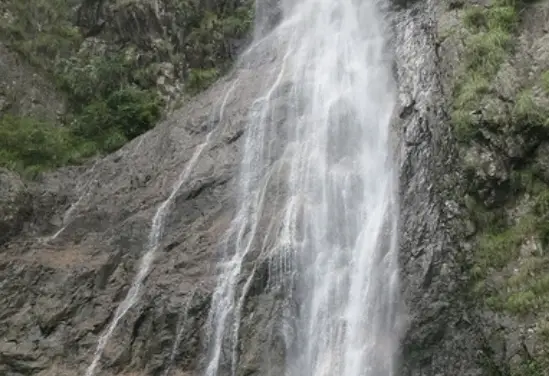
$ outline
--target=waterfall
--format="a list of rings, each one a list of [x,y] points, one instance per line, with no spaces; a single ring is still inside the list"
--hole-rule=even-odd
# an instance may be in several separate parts
[[[239,207],[221,247],[223,259],[208,321],[208,349],[205,376],[237,375],[240,324],[244,302],[258,263],[268,259],[271,285],[285,290],[285,299],[294,301],[299,308],[292,318],[296,333],[286,357],[286,376],[390,376],[394,374],[394,359],[398,344],[395,332],[395,305],[398,295],[396,165],[390,143],[390,124],[396,99],[395,87],[391,74],[391,59],[387,52],[387,32],[382,5],[373,0],[281,0],[282,19],[271,32],[259,34],[242,59],[252,63],[257,54],[253,50],[261,48],[275,54],[277,70],[266,75],[264,93],[251,105],[239,181]],[[262,14],[262,2],[257,1],[258,14]]]

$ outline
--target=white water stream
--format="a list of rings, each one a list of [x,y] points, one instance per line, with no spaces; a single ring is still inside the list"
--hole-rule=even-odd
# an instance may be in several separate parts
[[[140,297],[140,291],[143,287],[143,283],[150,271],[157,251],[160,245],[162,239],[166,218],[170,212],[171,206],[183,184],[187,182],[202,153],[209,144],[212,135],[221,130],[212,129],[207,135],[203,143],[195,147],[193,154],[186,164],[173,186],[170,194],[166,200],[160,205],[155,214],[152,221],[147,244],[146,251],[141,259],[137,273],[126,296],[117,308],[113,318],[104,332],[99,338],[97,347],[94,353],[93,359],[86,371],[85,376],[94,376],[106,346],[120,321],[132,307],[136,304]],[[237,83],[233,82],[231,86],[227,91],[221,104],[219,111],[219,118],[222,118],[225,106]],[[179,338],[184,333],[178,333]]]
[[[398,343],[395,331],[395,306],[398,296],[396,173],[389,139],[391,118],[396,99],[395,87],[391,75],[391,61],[386,54],[387,32],[380,4],[372,0],[282,0],[283,19],[272,33],[255,42],[251,48],[268,45],[271,51],[276,51],[278,69],[264,93],[251,107],[239,185],[239,209],[227,234],[223,248],[224,256],[208,322],[209,338],[205,376],[237,376],[239,361],[240,324],[245,298],[254,276],[250,260],[269,258],[272,284],[282,286],[284,279],[292,279],[292,288],[284,287],[286,299],[294,301],[299,309],[292,318],[295,334],[287,351],[286,376],[392,376]],[[282,126],[273,120],[280,98],[290,81],[292,87],[286,94],[287,111]],[[277,154],[273,147],[277,140],[276,127],[282,127],[285,137],[283,151]],[[285,186],[277,195],[272,193],[274,184]],[[281,207],[277,213],[272,212],[275,202]]]
[[[172,348],[170,354],[169,361],[164,372],[164,376],[169,376],[182,339],[184,334],[187,329],[186,324],[188,318],[188,314],[190,309],[193,298],[196,292],[195,288],[188,296],[185,302],[182,313],[181,311],[177,324],[176,334]]]
[[[162,234],[165,220],[169,212],[172,203],[181,187],[187,180],[201,153],[208,144],[210,133],[205,142],[197,146],[193,155],[181,173],[168,198],[161,204],[153,218],[146,251],[141,260],[137,274],[133,281],[130,289],[125,298],[118,307],[112,320],[107,329],[100,337],[98,343],[93,360],[86,372],[85,376],[93,376],[101,358],[103,352],[107,344],[119,322],[133,305],[137,302],[144,281],[149,272],[153,262],[155,254],[162,238]]]
[[[286,348],[285,376],[393,376],[395,356],[398,344],[394,326],[398,294],[396,174],[389,137],[389,128],[396,97],[391,75],[391,62],[386,53],[387,31],[379,4],[373,0],[281,0],[282,20],[272,32],[258,37],[250,49],[267,47],[276,54],[277,72],[265,73],[266,90],[251,106],[238,187],[238,210],[223,242],[223,256],[218,283],[213,295],[208,323],[208,350],[205,376],[236,376],[239,372],[240,325],[248,291],[253,283],[260,260],[269,260],[270,286],[284,291],[283,298],[299,307],[291,318],[294,332]],[[164,223],[173,202],[210,140],[211,132],[203,144],[199,145],[174,185],[170,195],[159,207],[153,219],[148,244],[132,286],[99,341],[86,376],[94,376],[106,345],[121,319],[137,301],[161,240]],[[287,105],[282,123],[276,118],[282,94]],[[179,329],[174,347],[183,335]],[[232,90],[226,93],[221,112]],[[256,7],[262,8],[263,1],[256,1]]]

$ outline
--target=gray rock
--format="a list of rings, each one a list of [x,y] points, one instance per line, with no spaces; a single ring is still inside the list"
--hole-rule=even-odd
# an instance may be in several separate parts
[[[30,212],[30,196],[27,191],[27,188],[21,180],[18,175],[0,167],[0,246],[20,231],[23,227],[25,221],[29,218]]]
[[[27,116],[32,116],[53,122],[57,121],[58,113],[65,113],[65,108],[64,98],[57,91],[54,85],[53,85],[41,76],[39,71],[28,64],[15,53],[7,48],[1,40],[0,41],[0,80],[0,116],[5,113],[9,112],[13,114]]]
[[[36,375],[41,376],[82,375],[92,359],[98,341],[130,287],[147,244],[153,216],[210,132],[209,142],[177,192],[168,214],[161,242],[138,302],[122,318],[105,350],[98,375],[162,375],[168,368],[185,376],[201,374],[208,338],[206,324],[213,289],[218,246],[234,215],[237,180],[247,113],[263,84],[277,51],[258,48],[253,59],[240,61],[234,72],[169,116],[167,120],[113,154],[81,168],[68,168],[44,175],[40,181],[26,188],[14,174],[0,171],[0,225],[3,233],[0,264],[0,374],[8,376]],[[399,321],[402,337],[401,375],[412,376],[464,375],[503,374],[523,363],[524,353],[538,351],[528,331],[531,324],[485,310],[468,295],[467,266],[475,249],[467,240],[475,230],[463,207],[467,183],[460,157],[464,154],[453,137],[448,114],[452,74],[459,61],[460,46],[449,38],[440,44],[441,23],[457,24],[453,13],[460,4],[430,1],[422,2],[400,2],[392,12],[397,60],[395,70],[402,99],[392,128],[397,139],[400,168],[402,303]],[[277,288],[269,288],[265,268],[266,260],[256,246],[244,266],[244,275],[252,278],[241,311],[238,376],[281,374],[294,331],[287,318],[295,314],[296,307],[282,303]],[[506,180],[508,176],[499,159],[485,150],[473,150],[469,159],[475,163],[475,180]],[[286,113],[283,89],[274,103],[273,123],[282,124]],[[262,15],[266,30],[277,22],[278,13],[274,10]],[[503,146],[514,143],[490,131],[493,142]],[[538,148],[538,165],[545,174],[544,149]],[[277,215],[277,205],[267,206],[265,217]],[[275,137],[282,145],[285,135],[275,128]],[[144,33],[160,32],[154,23]],[[523,153],[519,146],[511,148],[513,156]],[[273,164],[280,145],[273,145]],[[119,16],[122,21],[131,22],[128,14]],[[507,85],[504,92],[512,93],[514,85]],[[85,2],[94,10],[98,1]],[[226,96],[233,83],[235,95]],[[273,176],[273,192],[278,178]],[[261,221],[259,231],[267,231]],[[545,45],[533,43],[542,51]]]

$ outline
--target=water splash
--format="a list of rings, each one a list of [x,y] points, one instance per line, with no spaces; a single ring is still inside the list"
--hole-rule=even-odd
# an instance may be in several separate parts
[[[192,156],[180,174],[174,185],[170,194],[166,200],[159,206],[152,220],[152,223],[147,244],[147,250],[141,260],[137,274],[125,298],[117,308],[114,317],[105,331],[99,338],[97,347],[94,354],[92,362],[86,371],[85,376],[93,376],[98,366],[105,348],[109,340],[112,336],[119,322],[129,310],[138,301],[140,291],[153,263],[155,255],[162,239],[165,221],[171,206],[179,191],[182,186],[188,179],[199,158],[205,149],[210,143],[211,138],[216,131],[214,127],[207,135],[204,142],[196,147]],[[219,112],[219,118],[223,116],[225,106],[237,83],[233,82],[223,99]]]
[[[252,106],[244,149],[239,188],[239,208],[223,243],[223,260],[209,318],[209,349],[205,376],[237,375],[240,315],[255,269],[261,260],[269,259],[270,285],[285,289],[286,300],[295,300],[300,308],[292,317],[296,333],[287,352],[286,376],[394,376],[394,361],[398,338],[395,327],[395,307],[398,296],[396,167],[392,159],[389,128],[396,97],[391,74],[391,62],[386,53],[386,31],[380,5],[373,0],[282,0],[283,19],[272,32],[252,44],[252,49],[267,44],[277,53],[277,70],[265,92]],[[281,100],[285,101],[284,122],[274,121]],[[253,59],[254,51],[247,51],[244,58]],[[282,151],[272,144],[283,143]]]

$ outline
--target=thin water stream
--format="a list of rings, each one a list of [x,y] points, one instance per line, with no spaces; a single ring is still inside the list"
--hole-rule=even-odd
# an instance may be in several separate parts
[[[149,273],[154,261],[156,253],[161,243],[166,219],[170,212],[173,203],[180,189],[188,180],[201,155],[209,144],[213,134],[221,130],[213,128],[209,132],[205,138],[204,142],[195,147],[193,154],[186,164],[173,186],[170,194],[164,202],[163,201],[156,211],[152,221],[145,253],[141,259],[137,273],[126,296],[117,308],[113,318],[105,331],[101,334],[91,363],[86,371],[85,376],[91,376],[95,375],[97,369],[103,353],[108,342],[112,336],[120,321],[132,307],[136,304],[140,297],[140,293],[145,279]],[[219,111],[219,118],[223,116],[224,108],[237,83],[233,82],[226,94],[221,104]]]

